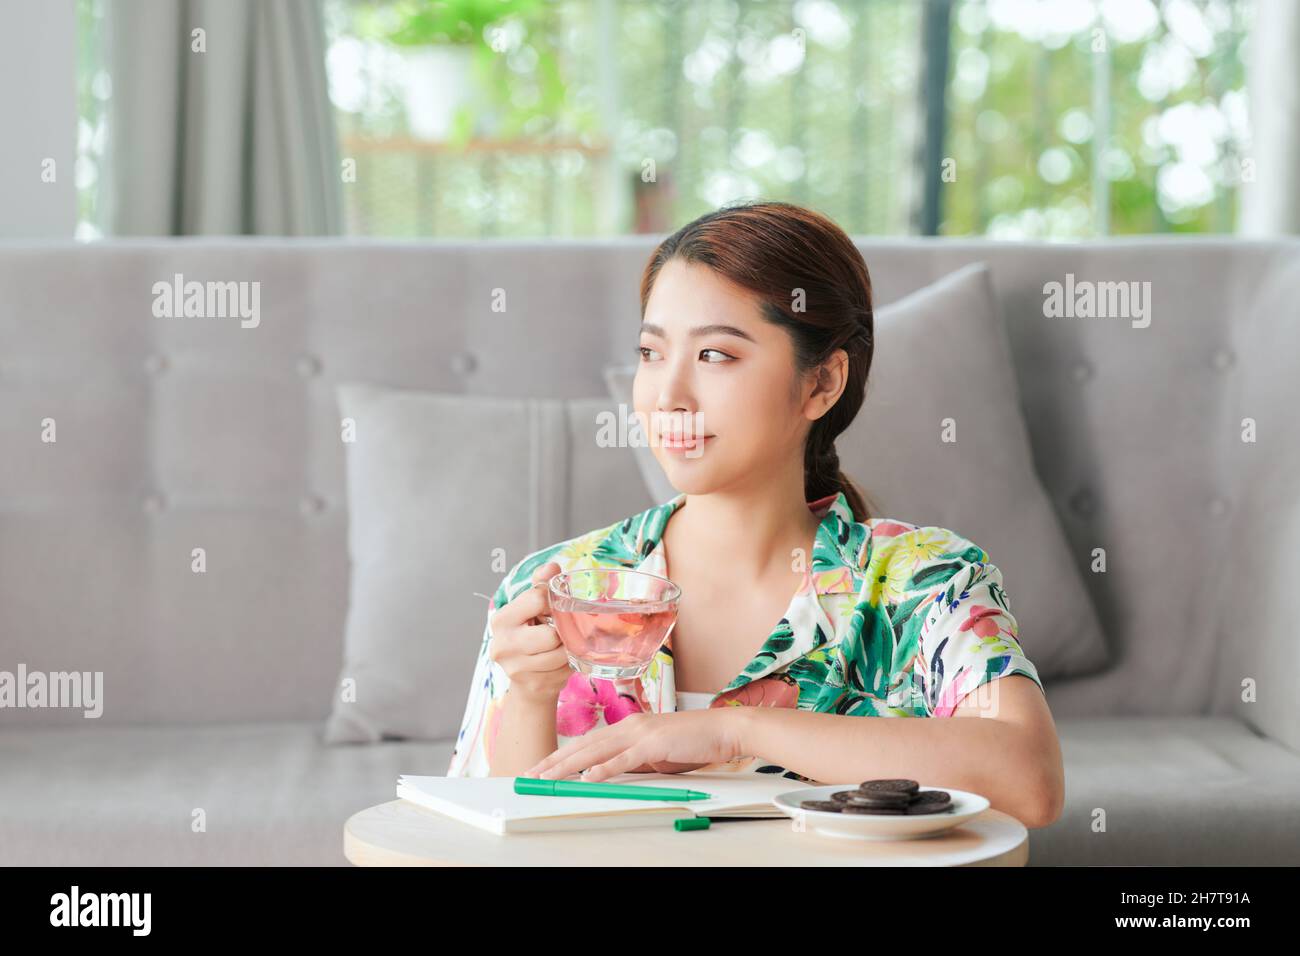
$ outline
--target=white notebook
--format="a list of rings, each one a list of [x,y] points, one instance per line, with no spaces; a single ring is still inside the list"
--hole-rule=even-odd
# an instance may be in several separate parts
[[[561,830],[576,830],[671,825],[677,818],[743,816],[784,817],[771,801],[774,795],[815,785],[778,775],[730,772],[693,771],[679,774],[623,773],[600,782],[670,787],[710,793],[712,798],[684,802],[515,794],[513,777],[459,777],[398,775],[396,796],[496,834]]]

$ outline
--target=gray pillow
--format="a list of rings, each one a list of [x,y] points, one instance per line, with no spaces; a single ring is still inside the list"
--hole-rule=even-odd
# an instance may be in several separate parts
[[[979,545],[1002,571],[1019,629],[1019,641],[1044,680],[1093,673],[1109,664],[1109,652],[1080,572],[1091,556],[1072,554],[1055,512],[1034,470],[1027,430],[1021,412],[1009,347],[986,264],[975,262],[875,312],[876,347],[864,405],[851,426],[835,441],[841,467],[869,496],[879,509],[872,517],[946,528]],[[643,480],[655,501],[665,502],[677,494],[647,444],[635,448]],[[612,396],[631,410],[635,365],[608,367],[603,371]],[[942,442],[942,421],[955,419],[955,442]]]
[[[346,443],[348,542],[351,570],[343,663],[324,737],[328,743],[369,742],[389,738],[444,739],[457,735],[487,616],[488,601],[474,594],[492,595],[508,570],[528,553],[638,513],[651,505],[639,481],[632,449],[601,442],[598,415],[618,415],[616,403],[607,397],[571,401],[477,397],[350,383],[337,387],[341,416],[355,423],[355,440]]]

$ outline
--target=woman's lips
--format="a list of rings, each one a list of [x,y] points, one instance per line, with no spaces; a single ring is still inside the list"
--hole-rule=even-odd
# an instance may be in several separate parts
[[[666,436],[661,436],[661,445],[665,450],[675,452],[683,452],[696,450],[702,448],[707,442],[717,436],[709,435],[699,438],[689,437],[676,439]]]

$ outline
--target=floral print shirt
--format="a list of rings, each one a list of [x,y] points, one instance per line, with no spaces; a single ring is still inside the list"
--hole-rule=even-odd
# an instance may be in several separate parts
[[[710,706],[768,706],[864,717],[942,717],[951,715],[966,695],[985,683],[1010,674],[1023,674],[1043,688],[1034,665],[1024,656],[1000,571],[981,548],[950,530],[884,518],[855,521],[843,492],[807,504],[821,520],[804,584],[746,667],[712,698]],[[662,535],[669,518],[686,500],[681,495],[632,517],[525,556],[504,578],[491,601],[490,614],[530,587],[533,569],[552,560],[564,571],[595,567],[624,567],[669,577]],[[671,634],[641,677],[610,681],[574,672],[557,700],[557,745],[636,712],[669,712],[677,710]],[[491,627],[486,627],[447,776],[488,776],[491,750],[510,678],[490,657]],[[755,756],[741,756],[703,769],[771,773],[809,780]]]

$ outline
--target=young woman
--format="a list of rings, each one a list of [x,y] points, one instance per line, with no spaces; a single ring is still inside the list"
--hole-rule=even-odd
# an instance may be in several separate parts
[[[981,548],[950,530],[872,516],[862,494],[840,470],[834,442],[862,407],[873,350],[873,302],[867,265],[849,237],[827,217],[783,202],[757,202],[724,207],[685,226],[657,247],[643,275],[634,408],[658,460],[680,494],[665,504],[529,555],[511,570],[495,594],[449,775],[513,775],[601,780],[623,772],[677,772],[699,768],[774,773],[826,784],[899,777],[981,793],[1029,826],[1044,826],[1058,818],[1063,801],[1063,770],[1057,735],[1036,670],[1022,651],[1000,572]],[[670,578],[682,588],[678,619],[664,647],[641,679],[592,680],[572,670],[554,630],[542,621],[550,611],[546,583],[557,572],[590,567],[631,567]],[[958,718],[873,720],[869,717]]]

